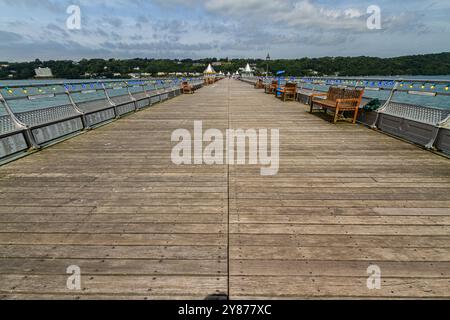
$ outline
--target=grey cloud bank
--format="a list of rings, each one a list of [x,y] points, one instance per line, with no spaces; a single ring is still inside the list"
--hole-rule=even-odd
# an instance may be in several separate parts
[[[154,57],[159,58],[194,58],[218,56],[241,57],[264,57],[269,50],[275,58],[286,58],[349,55],[392,56],[450,51],[450,44],[442,38],[449,30],[450,3],[413,0],[401,5],[391,1],[377,1],[382,11],[382,30],[369,30],[366,26],[367,15],[366,8],[373,3],[365,1],[350,1],[276,0],[268,2],[256,0],[239,1],[235,0],[163,0],[146,1],[104,0],[42,1],[16,0],[0,0],[0,5],[5,9],[0,12],[0,60],[19,61],[35,59],[57,59]],[[69,4],[79,4],[82,14],[82,30],[69,30],[65,28],[66,9]]]

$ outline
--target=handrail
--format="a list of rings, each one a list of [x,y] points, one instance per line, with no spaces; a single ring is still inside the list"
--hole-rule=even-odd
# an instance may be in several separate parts
[[[18,119],[16,117],[14,113],[10,107],[7,101],[1,93],[0,91],[0,102],[3,106],[8,115],[11,119],[14,124],[17,128],[18,129],[25,129],[28,127]]]
[[[162,82],[178,80],[181,78],[150,78],[148,79],[123,79],[111,80],[87,79],[84,81],[74,81],[70,80],[54,82],[31,83],[27,84],[20,84],[4,85],[0,84],[0,89],[9,88],[21,88],[25,87],[32,88],[36,88],[50,86],[56,86],[73,85],[77,86],[85,84],[90,84],[103,83],[107,84],[112,83],[119,83],[123,82],[130,83],[134,82],[135,83],[142,83],[146,82],[146,83],[162,81]],[[203,79],[200,77],[193,77],[189,79],[191,81]],[[8,81],[7,79],[3,81]]]
[[[320,85],[337,85],[345,87],[363,87],[369,90],[390,91],[396,86],[397,86],[396,92],[403,92],[411,94],[422,95],[434,94],[444,96],[450,96],[450,80],[438,79],[425,79],[403,78],[396,78],[388,77],[384,78],[374,77],[281,77],[282,80],[296,82],[303,85],[305,84]],[[278,79],[278,77],[247,77],[243,79],[251,80],[262,79],[266,81],[274,79]],[[439,86],[442,87],[442,91],[437,90]],[[421,85],[418,89],[417,85]]]

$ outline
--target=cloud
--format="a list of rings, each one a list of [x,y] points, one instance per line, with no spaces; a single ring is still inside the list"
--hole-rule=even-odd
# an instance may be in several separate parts
[[[41,0],[38,1],[34,0],[2,0],[3,4],[2,7],[20,7],[24,9],[28,9],[32,8],[35,10],[43,10],[41,9],[47,10],[51,12],[64,12],[67,7],[64,5],[64,1]]]
[[[3,31],[0,30],[0,43],[14,43],[19,41],[23,39],[23,37],[19,34],[13,32]]]
[[[102,57],[100,56],[122,58],[139,56],[148,57],[193,57],[218,56],[241,57],[264,57],[269,50],[276,57],[284,58],[331,55],[400,55],[404,53],[431,51],[450,51],[450,44],[443,40],[443,34],[449,30],[448,15],[450,11],[450,3],[436,0],[408,1],[408,10],[393,0],[377,0],[382,10],[382,30],[368,30],[366,26],[367,8],[373,2],[368,0],[348,0],[344,1],[324,0],[274,0],[270,1],[250,0],[74,0],[0,0],[0,41],[3,41],[0,59],[24,60],[54,58]],[[68,30],[65,25],[66,9],[69,4],[80,4],[82,16],[82,31]]]

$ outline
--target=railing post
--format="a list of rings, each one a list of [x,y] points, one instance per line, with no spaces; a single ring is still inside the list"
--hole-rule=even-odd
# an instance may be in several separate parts
[[[29,127],[18,119],[17,118],[12,110],[9,105],[7,101],[4,97],[0,91],[0,101],[6,111],[8,115],[11,119],[16,129],[20,130],[24,130],[24,136],[29,148],[34,149],[39,149],[39,145],[36,142]]]
[[[8,103],[0,91],[0,101],[2,104],[7,113],[10,117],[12,121],[17,129],[25,129],[28,127],[18,119],[16,117],[14,113],[10,107]]]
[[[130,90],[130,88],[128,82],[124,82],[127,89],[128,95],[129,93],[130,98],[133,102],[134,106],[134,110],[135,112],[138,108],[137,107],[137,101],[136,99],[132,94]]]
[[[376,117],[373,123],[369,127],[373,129],[375,129],[377,128],[377,124],[381,113],[388,107],[396,92],[398,88],[399,84],[399,82],[397,81],[395,81],[394,85],[387,100],[383,106],[376,111]]]
[[[108,101],[113,108],[115,116],[115,118],[118,118],[119,116],[119,114],[117,110],[116,109],[117,106],[111,99],[104,84],[105,83],[101,83],[103,90]]]
[[[65,92],[67,95],[70,102],[76,113],[80,114],[84,130],[85,129],[89,129],[87,122],[85,118],[85,113],[81,110],[78,107],[75,101],[74,101],[69,89],[65,86]]]
[[[437,124],[435,128],[433,130],[433,135],[429,143],[425,145],[425,148],[429,149],[433,149],[439,134],[439,131],[443,128],[450,124],[450,115],[448,115],[444,120]]]
[[[150,95],[145,88],[146,84],[145,85],[145,80],[142,85],[142,89],[144,93],[147,98],[150,98]]]

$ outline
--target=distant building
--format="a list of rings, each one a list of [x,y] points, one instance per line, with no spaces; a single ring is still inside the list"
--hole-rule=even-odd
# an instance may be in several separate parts
[[[254,76],[254,72],[251,68],[249,64],[247,63],[246,67],[242,69],[240,69],[241,73],[242,76],[245,77],[252,77]]]
[[[44,68],[38,67],[40,68],[35,69],[35,77],[38,78],[53,78],[53,76],[52,72],[50,68]]]
[[[214,62],[213,61],[212,66],[222,66],[222,62]]]

